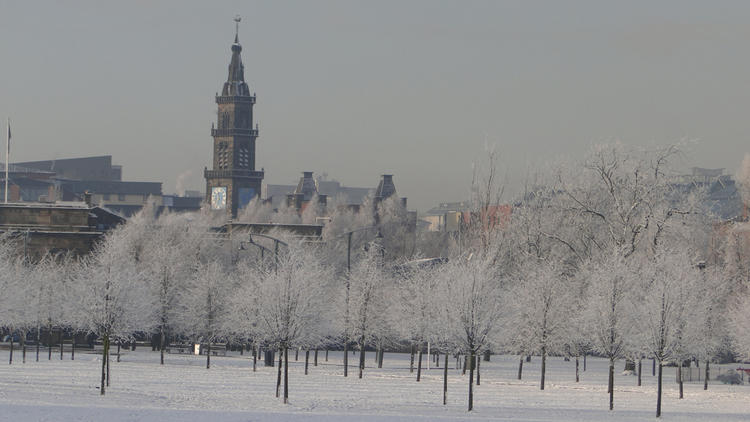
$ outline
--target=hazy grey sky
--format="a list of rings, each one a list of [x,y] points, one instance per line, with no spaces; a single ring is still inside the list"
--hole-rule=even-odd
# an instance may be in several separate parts
[[[467,198],[472,162],[481,156],[485,139],[498,145],[510,173],[523,173],[527,163],[540,164],[562,154],[579,158],[591,144],[616,139],[632,144],[668,143],[686,138],[699,140],[687,165],[737,168],[744,153],[750,150],[750,2],[744,1],[339,1],[0,1],[0,116],[12,118],[15,161],[111,154],[127,180],[163,181],[165,192],[174,192],[180,174],[188,189],[205,189],[201,170],[211,162],[210,128],[216,109],[213,97],[226,78],[236,13],[243,17],[240,31],[246,79],[257,94],[256,116],[261,131],[257,151],[257,166],[265,168],[268,183],[293,183],[304,169],[325,173],[349,186],[376,186],[380,173],[393,173],[400,196],[409,196],[411,207],[426,209],[438,202]]]

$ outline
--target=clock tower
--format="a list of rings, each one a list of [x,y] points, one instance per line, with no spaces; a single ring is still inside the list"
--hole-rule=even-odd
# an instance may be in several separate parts
[[[259,133],[257,124],[253,125],[253,107],[256,100],[255,93],[251,94],[244,78],[244,67],[241,60],[242,47],[239,43],[237,30],[231,49],[232,53],[227,80],[224,84],[220,95],[216,95],[215,100],[218,106],[218,117],[215,127],[212,123],[211,135],[213,139],[213,166],[211,170],[205,168],[204,175],[206,182],[206,201],[213,210],[224,210],[233,218],[237,217],[238,210],[245,206],[256,196],[260,195],[264,172],[255,170],[255,144]],[[238,27],[240,18],[235,18]]]

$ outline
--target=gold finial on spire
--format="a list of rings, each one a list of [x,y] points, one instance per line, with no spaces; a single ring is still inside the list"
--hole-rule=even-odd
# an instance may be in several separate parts
[[[235,43],[238,43],[238,38],[239,24],[241,21],[241,17],[239,14],[235,15],[234,20],[236,24],[236,30]]]

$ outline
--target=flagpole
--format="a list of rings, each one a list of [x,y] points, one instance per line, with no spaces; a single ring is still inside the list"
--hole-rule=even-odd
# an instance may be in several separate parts
[[[8,189],[9,167],[10,140],[11,133],[10,132],[10,122],[8,117],[7,122],[6,145],[6,152],[5,175],[5,182],[4,197],[4,201],[7,205],[8,199]]]

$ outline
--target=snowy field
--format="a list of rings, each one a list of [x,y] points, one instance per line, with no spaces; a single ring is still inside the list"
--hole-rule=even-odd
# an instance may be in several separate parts
[[[493,356],[492,361],[481,363],[481,385],[475,388],[475,410],[467,414],[467,376],[455,369],[455,360],[450,360],[448,406],[442,406],[442,368],[426,371],[420,384],[409,371],[409,355],[385,353],[384,369],[371,368],[375,354],[369,354],[364,379],[360,380],[353,365],[348,378],[342,377],[341,352],[331,352],[327,363],[321,351],[318,366],[313,368],[311,352],[310,375],[304,376],[304,352],[296,363],[290,352],[290,404],[284,405],[275,396],[276,368],[258,367],[258,372],[252,372],[252,360],[247,356],[212,357],[210,370],[205,369],[205,357],[166,354],[166,364],[160,367],[158,353],[141,348],[134,352],[123,352],[121,362],[111,361],[112,383],[105,397],[99,395],[100,357],[79,349],[73,362],[67,352],[63,362],[58,355],[48,362],[46,354],[36,363],[31,349],[24,365],[19,352],[14,353],[14,365],[8,365],[8,350],[0,353],[0,421],[223,421],[377,421],[448,421],[471,420],[536,421],[622,421],[655,419],[656,381],[651,375],[651,361],[644,361],[643,387],[638,387],[634,376],[618,374],[615,380],[615,411],[607,411],[608,396],[606,392],[607,366],[605,359],[588,358],[587,372],[581,371],[581,383],[574,383],[574,361],[566,362],[559,358],[549,358],[546,390],[538,390],[540,358],[524,364],[524,381],[516,380],[518,356]],[[750,421],[750,385],[732,386],[712,382],[706,392],[701,383],[685,383],[685,399],[679,400],[674,368],[665,368],[665,390],[662,421]]]

